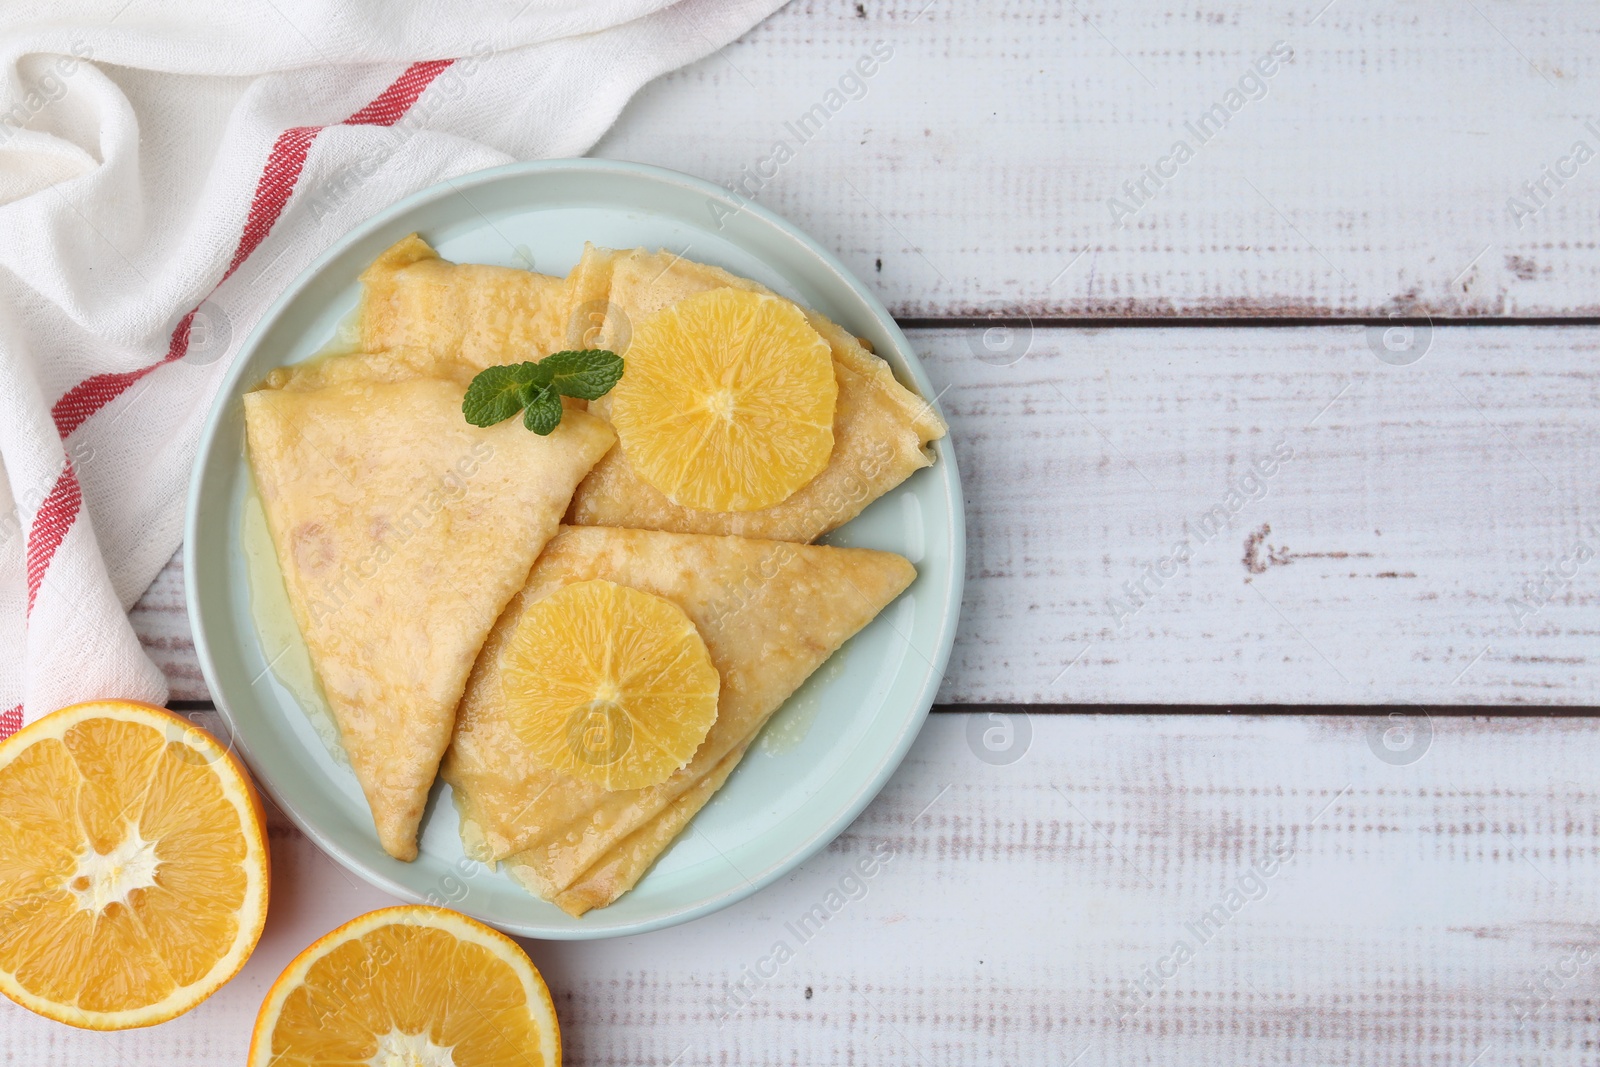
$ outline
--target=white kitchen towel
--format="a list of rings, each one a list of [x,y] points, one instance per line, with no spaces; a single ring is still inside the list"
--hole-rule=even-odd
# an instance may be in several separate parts
[[[236,5],[184,0],[11,4],[0,15],[0,570],[0,737],[66,703],[107,696],[165,702],[166,682],[141,649],[125,613],[180,544],[184,496],[202,423],[231,358],[265,307],[310,260],[348,229],[388,204],[448,177],[520,159],[574,156],[590,148],[641,84],[731,42],[782,0],[280,0]]]

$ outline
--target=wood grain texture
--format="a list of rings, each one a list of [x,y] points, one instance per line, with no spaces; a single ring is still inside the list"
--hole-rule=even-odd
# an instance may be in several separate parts
[[[659,80],[632,102],[596,153],[660,164],[730,185],[797,222],[877,287],[896,315],[1167,316],[1595,315],[1600,312],[1600,251],[1593,220],[1600,203],[1600,162],[1571,158],[1576,141],[1600,153],[1600,115],[1589,87],[1600,77],[1600,21],[1582,0],[1393,5],[1361,0],[1174,6],[1161,0],[1017,0],[999,5],[947,0],[796,0],[723,52]],[[1294,59],[1228,99],[1279,41]],[[854,64],[878,43],[893,55],[858,82]],[[1221,103],[1226,125],[1200,127],[1201,116]],[[813,129],[797,121],[818,103],[825,106]],[[1162,164],[1184,139],[1193,158]],[[1113,196],[1135,210],[1113,221]],[[1146,180],[1146,203],[1123,187]],[[1171,172],[1156,187],[1144,168]]]
[[[184,573],[181,547],[130,611],[130,620],[146,653],[167,678],[170,690],[170,699],[180,701],[210,700],[210,695],[194,648],[185,601]]]
[[[875,1064],[1431,1064],[1588,1063],[1596,1036],[1594,980],[1600,949],[1600,839],[1590,781],[1600,742],[1591,722],[1441,720],[1400,725],[1361,719],[1035,717],[1006,724],[953,714],[933,718],[890,785],[845,834],[788,878],[719,914],[672,930],[602,943],[525,943],[554,991],[570,1065],[870,1063]],[[352,879],[276,816],[273,830],[274,902],[262,947],[236,980],[190,1015],[152,1030],[106,1035],[71,1032],[0,1003],[7,1054],[37,1067],[241,1062],[258,1002],[283,964],[320,933],[389,899]],[[1015,747],[984,762],[970,737],[1010,725]],[[848,880],[859,859],[887,854],[870,878]],[[795,933],[815,906],[828,917]],[[1171,960],[1178,941],[1190,945],[1186,963]],[[1196,936],[1203,915],[1224,915]],[[779,941],[792,958],[774,962]]]
[[[1372,330],[1344,329],[1039,331],[1026,358],[1003,368],[973,357],[966,332],[918,335],[927,366],[942,389],[967,494],[969,573],[962,627],[941,701],[1429,704],[1600,703],[1600,677],[1592,660],[1600,592],[1593,457],[1600,453],[1600,369],[1593,330],[1436,329],[1420,362],[1400,368],[1374,358]]]
[[[1592,474],[1600,437],[1600,334],[1588,329],[1451,328],[1413,337],[1423,357],[1409,367],[1380,363],[1381,330],[1343,327],[1304,329],[1157,329],[917,332],[913,335],[949,418],[967,499],[969,569],[960,632],[940,698],[945,703],[1600,704],[1596,617],[1600,602],[1600,503]],[[170,566],[132,613],[136,628],[171,681],[174,699],[207,699],[183,613],[180,568]]]

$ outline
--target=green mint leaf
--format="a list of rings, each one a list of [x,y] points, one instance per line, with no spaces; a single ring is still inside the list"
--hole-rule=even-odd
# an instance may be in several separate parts
[[[550,374],[549,382],[560,394],[589,401],[597,400],[606,394],[621,378],[625,362],[615,353],[601,349],[589,349],[557,352],[540,361],[538,367]]]
[[[544,437],[552,433],[562,420],[562,395],[588,400],[599,400],[621,379],[624,366],[622,358],[604,349],[557,352],[538,362],[490,367],[479,373],[470,384],[461,407],[468,423],[482,427],[493,426],[522,412],[525,428]]]
[[[534,393],[526,406],[524,417],[524,424],[527,429],[541,436],[547,436],[555,430],[561,421],[563,413],[563,408],[560,395],[553,386],[547,386]]]
[[[551,385],[551,372],[541,364],[532,362],[521,365],[527,369],[521,390],[521,400],[524,405],[532,403],[542,391],[549,389]]]
[[[462,410],[467,422],[478,427],[492,426],[514,416],[523,409],[527,402],[524,395],[525,388],[537,374],[536,363],[490,367],[479,373],[470,384],[462,403]]]

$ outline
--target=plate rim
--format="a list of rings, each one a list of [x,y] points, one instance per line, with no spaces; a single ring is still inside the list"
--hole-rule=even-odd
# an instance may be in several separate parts
[[[858,297],[905,355],[909,372],[925,396],[933,386],[911,343],[882,302],[830,251],[797,226],[763,206],[704,179],[665,168],[636,162],[581,157],[516,162],[446,178],[390,205],[340,235],[289,282],[253,325],[215,392],[200,435],[186,493],[184,524],[185,605],[196,655],[215,706],[257,785],[324,854],[369,884],[404,901],[422,902],[423,897],[354,857],[304,813],[288,792],[274,787],[261,770],[239,725],[213,660],[197,566],[202,485],[221,431],[225,409],[233,402],[255,349],[293,301],[354,243],[438,198],[509,178],[560,172],[605,172],[678,187],[721,203],[731,212],[752,215],[801,245]],[[619,926],[562,928],[477,915],[489,924],[526,937],[549,940],[589,940],[633,935],[678,925],[726,908],[748,897],[800,866],[838,837],[881,792],[921,732],[946,672],[961,611],[965,579],[966,525],[959,470],[949,433],[933,443],[949,505],[947,511],[950,544],[948,576],[942,591],[936,645],[914,701],[914,709],[897,739],[850,799],[785,857],[725,892],[695,904]],[[928,403],[943,417],[937,394]]]

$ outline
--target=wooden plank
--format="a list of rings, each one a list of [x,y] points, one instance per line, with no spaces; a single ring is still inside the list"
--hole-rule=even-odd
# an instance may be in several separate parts
[[[1600,674],[1594,670],[1595,553],[1600,542],[1589,458],[1600,448],[1596,331],[1458,328],[1434,331],[1419,362],[1393,367],[1373,356],[1374,329],[1317,330],[1186,330],[1040,331],[1022,362],[999,367],[975,358],[962,331],[920,337],[929,371],[942,385],[968,498],[968,588],[962,628],[941,701],[1269,704],[1593,704],[1600,701]]]
[[[897,316],[1382,316],[1390,314],[1525,316],[1600,315],[1600,243],[1596,239],[1600,163],[1572,158],[1575,143],[1600,152],[1600,127],[1587,86],[1600,76],[1600,20],[1579,0],[1412,5],[1399,9],[1362,0],[1177,7],[1164,0],[1022,0],[1002,5],[964,5],[945,0],[796,0],[723,52],[659,80],[632,102],[596,152],[668,166],[733,186],[800,224],[878,287]],[[1219,104],[1227,124],[1199,126]],[[1193,157],[1179,164],[1172,149],[1182,139]],[[1133,211],[1113,220],[1112,197]],[[1156,187],[1146,168],[1170,173]]]
[[[1600,704],[1600,677],[1594,659],[1600,568],[1586,556],[1600,550],[1592,461],[1600,448],[1600,332],[1591,329],[1455,328],[1434,330],[1418,363],[1400,367],[1377,360],[1378,331],[1343,327],[1292,330],[1210,329],[1041,330],[1005,338],[963,330],[917,331],[914,336],[949,417],[967,498],[969,573],[962,625],[940,700],[947,703]],[[171,680],[175,699],[206,699],[182,612],[181,575],[174,564],[135,608],[134,624]]]
[[[1600,676],[1593,661],[1600,541],[1591,458],[1600,453],[1600,334],[1588,329],[1450,328],[1417,339],[1418,362],[1394,367],[1376,329],[1343,329],[1042,331],[1014,342],[1028,355],[1008,367],[975,358],[967,330],[918,335],[927,367],[942,389],[967,494],[969,581],[961,631],[941,698],[946,702],[1600,704]]]
[[[181,548],[131,609],[130,619],[146,653],[167,678],[170,690],[170,699],[178,701],[210,700],[210,696],[194,647],[185,601],[184,573]]]
[[[1580,1045],[1592,1034],[1600,859],[1589,778],[1600,753],[1600,735],[1581,720],[1433,721],[1387,748],[1370,719],[1018,717],[1013,763],[968,738],[1008,724],[954,715],[933,718],[890,785],[843,837],[782,882],[719,914],[673,930],[602,943],[527,943],[556,997],[569,1064],[798,1063],[952,1064],[1287,1063],[1390,1065],[1585,1061]],[[8,1053],[38,1067],[108,1061],[126,1066],[242,1062],[252,1017],[271,980],[296,951],[336,924],[389,900],[346,875],[298,833],[274,822],[274,901],[264,942],[238,979],[190,1015],[154,1029],[107,1035],[69,1031],[0,1002]],[[867,879],[848,877],[866,855],[889,856]]]

